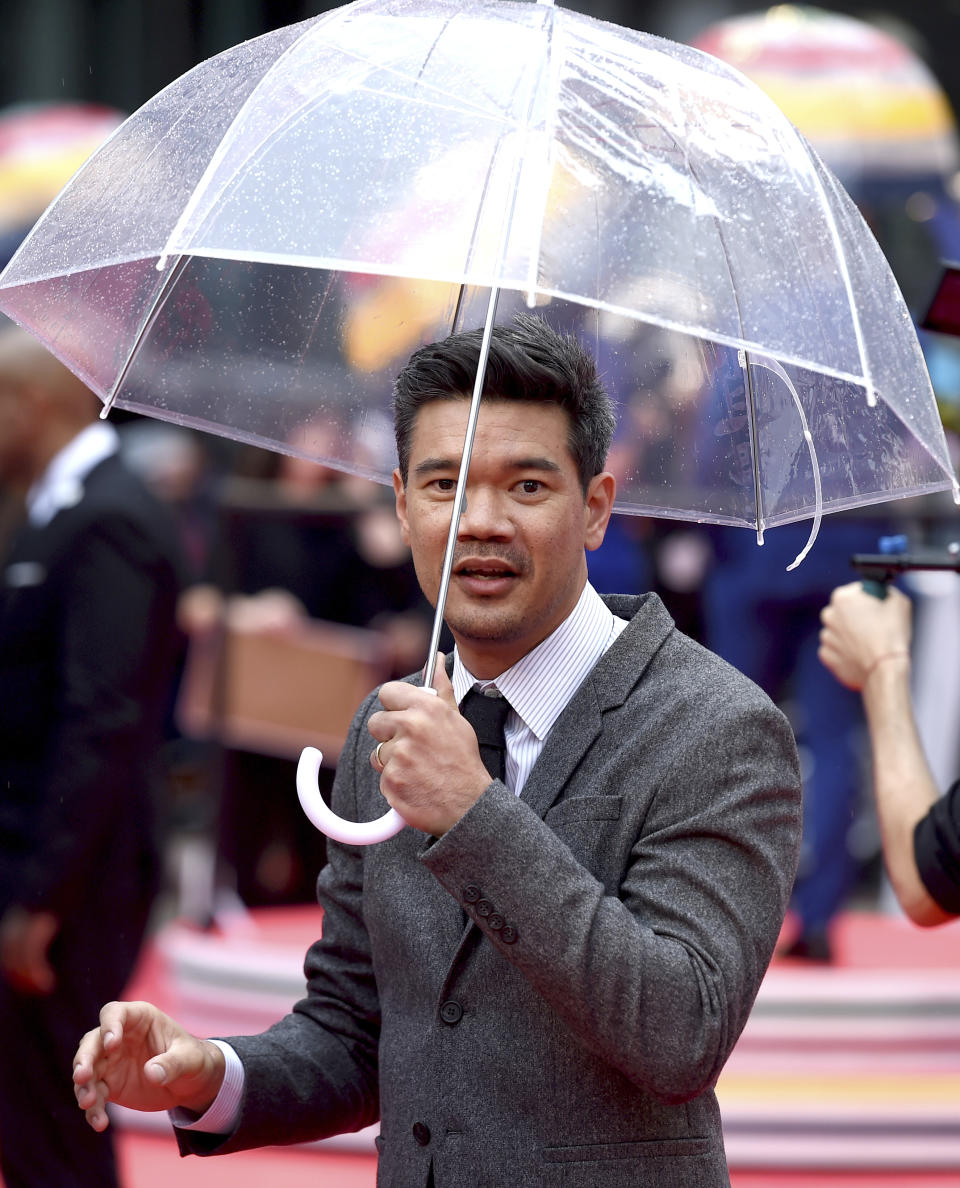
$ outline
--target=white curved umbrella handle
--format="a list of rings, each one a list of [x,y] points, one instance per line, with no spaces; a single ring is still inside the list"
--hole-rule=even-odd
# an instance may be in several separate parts
[[[326,804],[319,790],[318,779],[322,756],[320,751],[312,747],[303,749],[298,765],[296,779],[298,795],[303,810],[313,825],[327,836],[341,842],[362,846],[384,841],[395,835],[405,826],[406,821],[392,808],[380,818],[369,822],[351,822],[336,815]]]

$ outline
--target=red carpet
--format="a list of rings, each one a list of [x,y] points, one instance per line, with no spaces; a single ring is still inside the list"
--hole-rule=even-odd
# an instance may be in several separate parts
[[[241,1188],[319,1188],[374,1188],[376,1180],[376,1159],[371,1155],[326,1152],[319,1154],[277,1149],[236,1154],[218,1159],[180,1158],[171,1139],[126,1132],[119,1143],[125,1188]],[[957,1188],[957,1172],[918,1174],[903,1173],[856,1173],[751,1171],[738,1173],[734,1168],[731,1188],[949,1188]]]
[[[376,1181],[376,1159],[375,1155],[334,1152],[319,1154],[292,1149],[268,1149],[209,1159],[181,1158],[172,1137],[156,1136],[125,1130],[120,1139],[118,1148],[125,1188],[224,1188],[319,1188],[374,1188]]]

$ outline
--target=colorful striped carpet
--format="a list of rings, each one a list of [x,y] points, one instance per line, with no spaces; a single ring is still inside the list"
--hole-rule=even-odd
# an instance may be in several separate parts
[[[717,1087],[735,1188],[885,1185],[907,1188],[960,1182],[960,924],[926,932],[890,916],[860,913],[844,916],[835,932],[836,961],[830,967],[777,959],[767,974],[749,1023]],[[230,1034],[262,1029],[282,1014],[302,992],[301,964],[305,947],[319,932],[321,913],[316,907],[256,911],[225,922],[218,932],[200,932],[174,923],[161,931],[131,992],[157,1001],[199,1034]],[[343,1168],[325,1176],[326,1182],[345,1187],[373,1183],[373,1129],[295,1152],[300,1160],[340,1160]],[[125,1158],[135,1159],[135,1141],[169,1143],[154,1126],[166,1127],[164,1119],[120,1112],[116,1120],[125,1133]],[[295,1175],[292,1152],[285,1152],[276,1167]],[[150,1188],[147,1180],[129,1179],[132,1188]],[[270,1176],[274,1188],[288,1183]],[[197,1180],[215,1188],[216,1178]]]

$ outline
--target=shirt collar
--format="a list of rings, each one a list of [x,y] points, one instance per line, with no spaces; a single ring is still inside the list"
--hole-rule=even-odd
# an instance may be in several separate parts
[[[617,627],[625,625],[615,617],[588,581],[572,612],[549,636],[495,679],[480,681],[465,667],[455,647],[452,683],[458,705],[469,689],[494,684],[509,701],[513,709],[539,740],[543,741],[572,697],[608,646]]]
[[[98,421],[87,426],[53,457],[42,476],[31,486],[26,498],[26,506],[29,522],[36,527],[44,527],[60,510],[77,505],[83,495],[83,481],[98,464],[118,450],[119,438],[114,426]]]

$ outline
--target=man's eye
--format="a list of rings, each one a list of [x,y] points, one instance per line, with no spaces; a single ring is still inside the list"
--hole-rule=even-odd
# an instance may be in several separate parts
[[[435,479],[436,490],[443,492],[450,493],[456,490],[457,483],[456,479],[450,478],[441,478],[436,480]]]
[[[537,494],[542,488],[542,484],[539,480],[527,479],[521,481],[520,486],[524,494]]]

